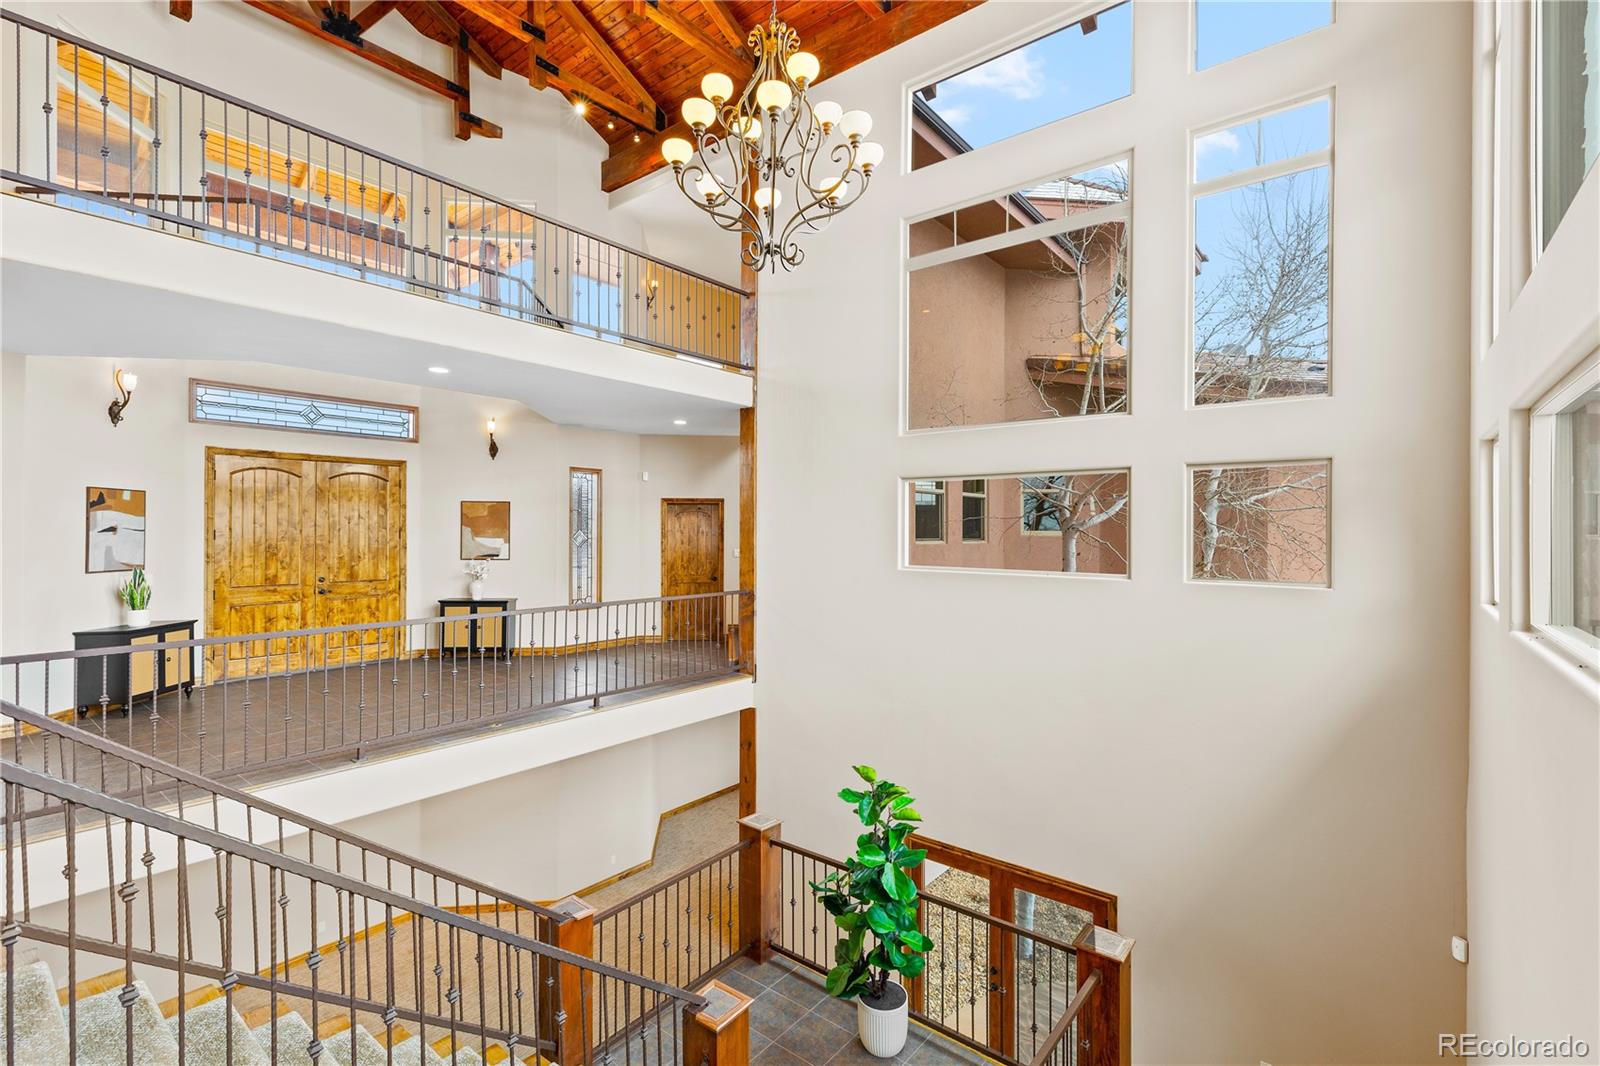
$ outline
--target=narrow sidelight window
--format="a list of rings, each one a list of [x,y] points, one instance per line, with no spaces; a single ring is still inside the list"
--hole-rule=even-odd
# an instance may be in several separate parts
[[[1540,247],[1547,245],[1600,152],[1600,0],[1540,0],[1535,9],[1537,16],[1538,195],[1541,236]]]
[[[569,592],[572,603],[592,603],[601,600],[601,470],[572,467],[570,471],[569,552]]]

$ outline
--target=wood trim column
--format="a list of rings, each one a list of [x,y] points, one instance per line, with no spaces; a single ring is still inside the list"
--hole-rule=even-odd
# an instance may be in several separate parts
[[[1080,1053],[1077,1059],[1078,1066],[1131,1066],[1131,952],[1135,940],[1103,927],[1085,926],[1074,941],[1077,964],[1077,984],[1080,989],[1092,973],[1098,973],[1101,982],[1080,1014]]]
[[[756,409],[752,407],[741,409],[739,423],[740,489],[739,508],[739,588],[749,593],[740,598],[739,625],[742,672],[756,676],[756,611],[755,596],[757,583],[756,564],[756,518],[757,496]]]
[[[754,999],[719,981],[713,980],[697,990],[697,994],[707,998],[707,1006],[684,1019],[682,1066],[749,1066],[749,1008]]]
[[[750,707],[739,711],[739,817],[744,818],[756,814],[757,790],[756,708]]]
[[[593,975],[571,964],[557,963],[557,997],[553,1019],[556,1044],[555,1061],[561,1063],[582,1063],[588,1060],[585,1036],[585,1009],[593,1000]],[[553,905],[552,909],[560,915],[553,932],[555,946],[586,958],[593,958],[595,908],[577,896],[570,896]]]
[[[781,821],[761,814],[753,814],[739,820],[741,843],[748,844],[741,854],[739,880],[739,912],[740,942],[745,946],[747,956],[759,964],[767,961],[773,956],[772,943],[780,934],[781,906],[781,855],[771,841],[781,838]]]

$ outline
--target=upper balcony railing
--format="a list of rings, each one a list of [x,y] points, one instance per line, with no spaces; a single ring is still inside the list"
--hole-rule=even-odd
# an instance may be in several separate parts
[[[745,295],[735,288],[552,219],[219,91],[6,10],[0,49],[15,73],[3,85],[0,181],[7,192],[603,340],[641,346],[741,370],[752,365],[742,317]]]

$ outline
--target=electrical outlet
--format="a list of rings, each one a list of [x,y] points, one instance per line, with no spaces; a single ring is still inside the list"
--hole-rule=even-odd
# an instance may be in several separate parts
[[[1468,962],[1468,941],[1463,937],[1454,935],[1451,939],[1451,953],[1453,958],[1457,961],[1464,964]]]

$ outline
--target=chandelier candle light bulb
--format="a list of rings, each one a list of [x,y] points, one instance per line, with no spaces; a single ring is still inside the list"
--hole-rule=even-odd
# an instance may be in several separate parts
[[[811,102],[806,93],[823,73],[817,55],[799,50],[799,34],[778,18],[775,4],[769,20],[750,30],[746,42],[756,61],[742,90],[729,75],[712,70],[700,79],[701,94],[685,100],[680,109],[693,137],[671,137],[662,143],[662,157],[671,166],[680,191],[718,226],[740,236],[742,262],[754,270],[794,269],[803,259],[802,236],[820,230],[865,193],[873,171],[885,158],[882,145],[863,141],[873,125],[866,111],[846,110],[834,101]]]

